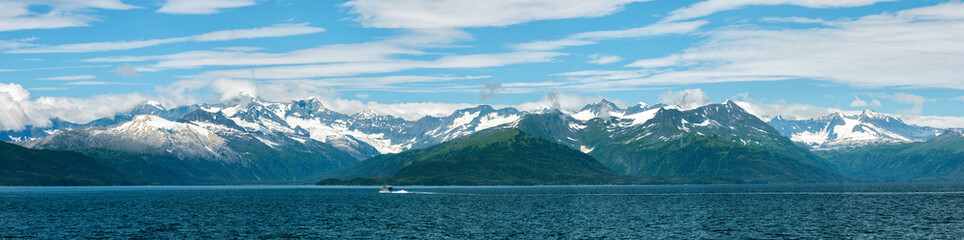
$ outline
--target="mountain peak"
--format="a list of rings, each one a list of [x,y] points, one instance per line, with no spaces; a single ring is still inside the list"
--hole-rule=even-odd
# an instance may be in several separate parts
[[[744,110],[739,104],[734,101],[727,99],[721,104],[729,108],[734,109],[739,109]]]
[[[362,111],[353,115],[353,117],[361,119],[372,119],[378,116],[378,114],[372,110],[370,109],[366,109]]]
[[[888,118],[888,116],[874,111],[869,109],[867,109],[862,112],[859,119],[884,119]]]
[[[291,103],[295,106],[292,107],[296,107],[300,109],[311,111],[319,111],[325,109],[326,109],[322,103],[321,102],[321,101],[314,97],[309,97],[309,98],[301,100],[296,100]]]
[[[133,117],[131,121],[117,125],[116,129],[174,129],[178,127],[179,123],[174,122],[155,115],[138,115]]]
[[[606,99],[601,99],[601,100],[593,104],[591,104],[587,105],[579,111],[583,111],[590,110],[594,112],[599,112],[598,110],[604,109],[611,110],[620,110],[613,102],[609,101]]]
[[[149,100],[145,102],[144,101],[144,105],[148,106],[152,106],[161,109],[166,109],[161,103],[153,100]]]

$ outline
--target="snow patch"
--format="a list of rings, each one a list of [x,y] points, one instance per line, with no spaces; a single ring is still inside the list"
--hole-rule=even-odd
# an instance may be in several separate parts
[[[655,117],[655,114],[658,112],[660,108],[656,108],[633,114],[624,116],[621,118],[632,119],[632,124],[635,125],[639,125],[643,124],[647,121]]]
[[[521,115],[502,116],[497,113],[491,113],[480,119],[480,121],[475,130],[478,131],[494,127],[501,125],[510,123],[518,121],[521,117]]]

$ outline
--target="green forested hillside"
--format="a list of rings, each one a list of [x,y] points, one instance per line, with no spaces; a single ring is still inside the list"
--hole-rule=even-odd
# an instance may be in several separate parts
[[[874,180],[917,181],[964,181],[964,136],[959,130],[949,130],[939,136],[926,142],[891,145],[868,146],[859,148],[833,150],[820,153],[826,158],[842,173],[856,178]]]
[[[567,184],[611,184],[619,179],[616,173],[583,153],[555,143],[531,136],[517,129],[498,129],[479,133],[424,149],[412,150],[397,154],[387,154],[367,160],[353,166],[342,173],[355,173],[363,177],[376,177],[376,180],[357,179],[353,182],[360,184],[375,184],[382,183],[412,185],[544,185]],[[330,180],[322,183],[336,183]]]
[[[120,171],[80,153],[65,151],[41,150],[29,149],[5,142],[0,142],[0,169],[0,185],[13,186],[62,186],[85,185],[120,185],[145,184],[143,180]]]

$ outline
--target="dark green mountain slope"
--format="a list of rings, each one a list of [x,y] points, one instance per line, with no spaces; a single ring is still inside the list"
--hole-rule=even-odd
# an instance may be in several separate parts
[[[926,142],[892,145],[869,146],[850,149],[834,150],[821,153],[834,164],[837,169],[844,174],[857,178],[879,180],[916,181],[964,181],[964,134],[959,130],[948,130],[939,136]]]
[[[99,185],[119,185],[144,184],[141,180],[124,173],[80,153],[65,151],[41,150],[29,149],[4,142],[0,142],[0,185],[45,186]]]
[[[393,184],[416,185],[542,185],[565,184],[603,184],[612,183],[618,179],[617,174],[596,161],[591,157],[576,150],[529,135],[517,129],[495,129],[481,132],[424,149],[406,151],[398,154],[386,154],[366,160],[340,172],[341,176],[357,175],[350,177],[382,177],[380,181],[366,181],[370,183],[383,182]],[[357,183],[365,183],[365,180],[353,180]]]
[[[843,180],[842,176],[831,171],[831,166],[823,159],[789,140],[763,121],[748,113],[732,101],[721,104],[712,104],[686,111],[667,108],[659,109],[651,118],[641,124],[632,124],[632,120],[596,118],[583,122],[553,111],[525,116],[516,126],[522,131],[587,152],[601,163],[621,174],[636,177],[651,178],[655,177],[666,178],[724,179],[724,182],[742,183],[747,182],[819,182]]]
[[[786,155],[757,146],[737,143],[715,135],[688,134],[671,140],[634,145],[617,145],[613,144],[600,146],[591,153],[599,158],[613,159],[623,164],[618,166],[632,169],[632,176],[641,177],[690,178],[703,179],[723,179],[732,183],[772,183],[795,182],[818,182],[839,180],[840,176],[818,167],[804,163]]]

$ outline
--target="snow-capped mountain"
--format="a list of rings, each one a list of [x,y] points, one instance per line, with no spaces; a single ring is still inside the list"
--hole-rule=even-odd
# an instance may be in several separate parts
[[[308,140],[329,144],[361,160],[380,154],[401,152],[408,149],[425,147],[500,125],[516,125],[525,116],[534,114],[510,108],[496,109],[485,105],[459,110],[446,117],[427,117],[414,121],[386,115],[380,115],[368,110],[352,115],[343,114],[327,108],[317,99],[312,98],[287,102],[271,102],[251,97],[241,97],[223,103],[194,105],[168,109],[157,103],[148,102],[126,113],[81,124],[71,123],[55,119],[54,124],[46,128],[28,128],[23,130],[3,132],[8,141],[22,141],[37,140],[62,131],[85,127],[107,129],[134,119],[140,115],[155,116],[151,119],[178,120],[197,109],[210,113],[217,113],[225,118],[213,123],[206,123],[208,127],[218,126],[224,129],[232,129],[243,135],[257,134],[267,136],[279,136],[289,141],[304,143]],[[768,122],[783,135],[817,149],[878,143],[894,143],[927,140],[939,134],[942,130],[933,128],[908,125],[896,118],[866,110],[862,115],[848,116],[840,114],[809,120],[788,120],[778,117]],[[564,125],[569,133],[555,133],[566,136],[581,131],[591,125],[613,136],[625,133],[644,124],[661,113],[666,116],[670,111],[691,112],[698,109],[680,111],[679,107],[657,104],[651,106],[641,102],[623,110],[610,101],[604,99],[574,112],[541,111],[537,114],[557,112],[570,119]],[[716,120],[690,117],[678,117],[678,128],[687,129],[710,126],[744,127],[736,123],[720,123]],[[258,137],[259,141],[269,146],[278,144],[266,137]],[[585,150],[594,148],[589,145],[572,143],[575,148]],[[573,142],[569,137],[560,140]],[[701,107],[699,111],[711,111]],[[651,123],[643,128],[654,127]]]
[[[117,124],[123,122],[132,120],[135,116],[142,115],[154,115],[168,120],[173,121],[190,112],[198,107],[195,105],[178,107],[169,109],[165,108],[159,103],[152,101],[148,101],[124,113],[111,117],[97,119],[86,123],[74,123],[57,118],[51,119],[51,124],[45,127],[31,126],[27,126],[23,129],[17,130],[0,130],[0,141],[27,141],[34,140],[48,136],[61,130],[82,127],[103,127]]]
[[[97,124],[73,125],[55,130],[47,130],[51,136],[39,135],[14,140],[34,140],[24,145],[48,148],[68,135],[79,141],[76,135],[88,135],[114,139],[121,144],[112,148],[116,150],[142,152],[146,150],[118,147],[122,145],[142,145],[146,148],[157,148],[184,157],[225,160],[238,158],[237,153],[220,148],[218,136],[226,135],[254,139],[269,147],[279,146],[281,142],[294,142],[304,144],[310,141],[328,144],[351,155],[357,160],[363,160],[379,154],[400,152],[408,149],[429,146],[489,128],[517,121],[526,113],[511,108],[497,109],[485,105],[459,110],[446,117],[427,117],[414,121],[408,121],[397,117],[377,114],[371,111],[365,111],[352,115],[343,114],[326,108],[319,100],[312,98],[283,103],[266,101],[250,97],[241,97],[224,103],[199,105],[174,109],[166,109],[156,104],[147,104],[112,119],[123,119],[136,113],[146,113],[130,117],[130,121],[104,126],[105,120],[97,120]],[[215,132],[209,142],[197,141],[194,137],[201,129]],[[110,142],[98,139],[86,139],[86,141],[106,144],[89,146],[93,147],[114,146]],[[134,139],[152,135],[158,138],[142,141]],[[193,112],[177,115],[184,109],[197,109]],[[72,145],[55,145],[62,149],[77,147]]]
[[[768,122],[784,135],[796,142],[804,144],[814,149],[822,150],[870,145],[902,143],[924,141],[931,139],[941,134],[945,130],[934,128],[909,125],[897,118],[865,109],[860,115],[846,115],[840,112],[823,117],[806,120],[788,120],[778,116]]]
[[[377,155],[427,147],[494,127],[519,128],[540,138],[553,140],[593,156],[606,164],[627,174],[648,176],[639,159],[648,159],[650,149],[676,149],[688,144],[666,146],[662,144],[675,141],[702,141],[700,136],[716,136],[737,148],[757,148],[806,159],[808,155],[795,149],[795,145],[771,127],[732,102],[713,104],[689,110],[659,104],[652,106],[642,103],[623,109],[606,100],[589,105],[577,112],[550,110],[531,113],[510,108],[496,109],[486,105],[458,110],[445,117],[424,117],[415,121],[364,111],[350,115],[326,108],[322,102],[313,98],[288,102],[272,102],[250,97],[242,97],[222,103],[199,105],[170,109],[154,104],[147,104],[129,113],[113,118],[122,119],[131,114],[130,120],[106,126],[80,125],[57,130],[48,136],[20,143],[29,147],[49,149],[100,149],[152,156],[169,156],[186,161],[219,162],[221,166],[208,167],[223,172],[225,167],[243,172],[247,175],[224,177],[245,180],[284,179],[305,179],[319,173],[340,168]],[[186,109],[194,109],[188,113],[178,114]],[[148,114],[132,115],[136,112]]]
[[[834,174],[828,172],[826,164],[806,149],[798,146],[765,122],[744,110],[732,101],[685,110],[679,107],[662,105],[652,106],[638,104],[627,109],[619,109],[607,101],[602,101],[571,114],[555,111],[526,115],[519,123],[507,126],[518,128],[529,134],[545,139],[549,139],[591,155],[605,165],[623,174],[641,177],[741,177],[736,172],[752,172],[756,169],[768,169],[754,173],[764,177],[756,179],[742,179],[746,181],[808,181],[836,178]],[[729,162],[714,162],[717,156],[734,159]]]
[[[532,128],[534,132],[548,132],[555,136],[539,136],[552,139],[588,153],[600,145],[615,142],[626,144],[645,140],[651,142],[672,140],[689,134],[704,135],[718,135],[738,143],[759,145],[784,139],[778,132],[761,120],[746,112],[731,100],[720,104],[712,104],[689,110],[663,105],[649,106],[638,104],[625,110],[617,108],[608,101],[604,100],[598,103],[586,106],[579,112],[568,114],[557,111],[528,115],[519,123],[508,127]]]
[[[131,120],[123,123],[103,128],[88,127],[62,131],[48,137],[26,143],[26,146],[50,149],[69,149],[89,147],[98,148],[107,148],[120,151],[156,154],[172,154],[180,158],[216,160],[231,162],[237,162],[240,158],[239,154],[226,146],[226,140],[213,132],[218,129],[206,128],[196,124],[176,122],[152,115],[138,115]]]

